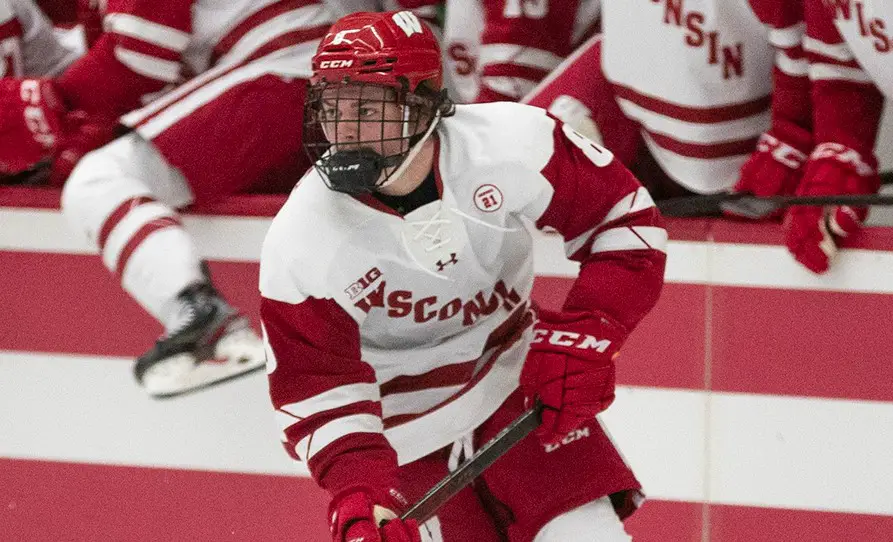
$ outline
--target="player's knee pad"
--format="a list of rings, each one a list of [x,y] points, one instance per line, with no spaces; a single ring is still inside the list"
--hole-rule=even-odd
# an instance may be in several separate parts
[[[79,162],[64,185],[61,197],[61,211],[71,224],[81,229],[86,229],[89,237],[95,237],[95,231],[105,219],[111,213],[124,202],[131,199],[149,195],[146,188],[126,175],[122,170],[121,164],[126,158],[126,154],[119,152],[113,144],[87,154]]]
[[[554,518],[541,529],[535,538],[533,542],[580,542],[594,540],[601,542],[631,542],[632,538],[625,530],[622,522],[616,513],[608,497],[606,496],[578,507]]]

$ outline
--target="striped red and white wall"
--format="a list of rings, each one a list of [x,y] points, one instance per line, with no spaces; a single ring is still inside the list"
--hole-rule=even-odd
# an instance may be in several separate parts
[[[633,335],[620,359],[618,402],[602,417],[645,486],[650,499],[627,525],[638,542],[893,540],[893,229],[875,228],[827,275],[819,278],[795,265],[782,246],[779,227],[695,220],[671,222],[667,283],[661,301]],[[153,402],[139,390],[130,374],[133,358],[149,346],[161,329],[122,294],[85,241],[69,231],[56,207],[57,192],[6,188],[0,192],[0,541],[328,540],[324,520],[326,497],[281,450],[262,373],[193,396]],[[241,309],[256,315],[259,246],[279,198],[252,197],[234,200],[212,211],[188,216],[185,223],[197,236],[220,288]],[[564,259],[558,238],[544,235],[537,240],[537,298],[546,305],[559,303],[576,269]]]

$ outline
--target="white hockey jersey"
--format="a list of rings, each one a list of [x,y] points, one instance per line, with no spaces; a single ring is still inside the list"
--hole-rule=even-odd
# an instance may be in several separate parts
[[[341,460],[394,449],[400,464],[408,463],[461,438],[486,420],[518,386],[518,379],[532,333],[529,300],[533,282],[532,240],[528,226],[552,227],[566,236],[568,254],[584,264],[568,304],[607,312],[631,329],[655,302],[662,283],[666,234],[649,195],[611,155],[537,108],[511,103],[458,106],[456,114],[443,120],[437,130],[438,146],[435,170],[440,198],[401,217],[372,197],[354,197],[329,190],[313,169],[296,186],[268,232],[261,258],[262,319],[267,350],[271,395],[289,453],[308,464],[317,478],[326,478]],[[334,476],[321,484],[330,489],[346,483]]]
[[[740,167],[753,150],[760,134],[769,128],[773,54],[765,28],[751,10],[747,2],[720,0],[603,0],[602,5],[602,59],[605,76],[613,83],[619,103],[625,114],[641,124],[646,143],[663,170],[678,183],[696,192],[711,193],[730,188],[737,181]]]
[[[835,80],[859,83],[872,83],[889,98],[893,96],[893,4],[885,0],[843,0],[827,3],[823,14],[832,19],[841,38],[821,32],[814,32],[807,38],[806,49],[817,56],[825,56],[824,62],[817,58],[810,68],[810,77],[814,80]],[[853,66],[853,59],[858,63]]]
[[[814,113],[814,135],[817,143],[841,144],[858,152],[866,172],[877,168],[873,152],[885,98],[893,95],[893,5],[883,0],[802,0],[805,5],[807,33],[803,46],[809,63],[808,73],[812,83],[810,96]]]
[[[32,0],[0,0],[0,77],[43,76],[54,76],[63,70],[80,55],[79,49],[66,47],[55,33],[51,23]]]

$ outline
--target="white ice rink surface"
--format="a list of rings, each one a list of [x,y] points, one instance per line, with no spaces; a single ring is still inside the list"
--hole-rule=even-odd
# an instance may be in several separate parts
[[[616,402],[602,418],[652,498],[893,515],[893,403],[721,393],[708,394],[700,391],[620,387]],[[307,473],[281,450],[262,372],[192,396],[158,402],[145,396],[132,379],[129,359],[0,352],[0,457],[236,472],[303,475]]]

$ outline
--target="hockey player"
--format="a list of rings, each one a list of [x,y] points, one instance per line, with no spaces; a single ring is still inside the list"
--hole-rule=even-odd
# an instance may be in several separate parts
[[[634,166],[643,182],[657,191],[654,197],[676,195],[686,192],[715,193],[734,187],[741,167],[756,147],[759,136],[769,128],[772,52],[763,26],[746,3],[709,0],[630,2],[619,0],[606,0],[601,3],[602,35],[589,40],[523,100],[545,108],[581,129],[600,132],[606,146],[625,164]]]
[[[316,482],[332,495],[329,517],[333,541],[420,541],[416,523],[394,519],[400,511],[523,411],[525,402],[539,396],[547,407],[537,437],[523,442],[420,527],[426,540],[571,542],[577,540],[629,541],[621,522],[641,500],[640,485],[594,417],[614,400],[614,359],[627,336],[657,301],[664,277],[666,233],[650,195],[611,154],[539,108],[510,103],[453,106],[443,90],[440,50],[431,30],[410,12],[357,13],[340,19],[324,38],[313,60],[314,74],[308,92],[304,144],[315,163],[273,221],[262,250],[260,283],[270,391],[288,453],[307,464]],[[533,283],[532,237],[527,227],[551,228],[563,235],[568,256],[581,263],[579,275],[560,312],[533,309],[529,300]]]
[[[31,0],[0,0],[0,142],[0,184],[42,181],[46,171],[41,169],[41,163],[58,148],[72,145],[74,138],[81,137],[82,115],[67,115],[55,90],[35,80],[23,81],[23,77],[51,77],[60,73],[78,57],[78,50],[64,46],[54,32],[51,23]],[[84,134],[90,135],[89,128]]]
[[[444,30],[448,72],[462,102],[518,101],[527,94],[550,72],[594,31],[598,17],[600,0],[510,0],[504,1],[470,0],[448,0]]]
[[[885,94],[889,97],[893,92],[893,63],[890,52],[893,48],[893,6],[889,2],[874,0],[823,2],[819,0],[797,0],[804,3],[807,35],[804,46],[809,64],[808,71],[812,86],[813,133],[816,146],[809,157],[796,194],[820,196],[876,193],[880,185],[874,148]],[[785,224],[787,245],[798,261],[818,274],[827,270],[840,245],[854,238],[867,214],[867,208],[833,207],[796,207],[788,211]]]
[[[334,18],[322,4],[309,0],[244,0],[222,4],[212,0],[166,0],[163,7],[157,2],[126,2],[127,11],[116,11],[110,3],[105,19],[106,32],[87,54],[56,83],[84,90],[75,94],[85,108],[117,112],[170,84],[179,83],[186,73],[200,74],[121,119],[131,132],[81,159],[62,192],[62,212],[97,245],[106,267],[120,278],[123,288],[163,325],[165,332],[153,348],[137,360],[134,375],[151,396],[171,396],[202,387],[261,367],[264,359],[261,339],[250,329],[247,321],[217,293],[199,259],[197,248],[182,223],[178,210],[188,205],[210,202],[261,183],[268,187],[278,179],[293,184],[309,163],[300,159],[300,126],[311,55]],[[105,73],[117,82],[105,96],[93,89],[94,81]]]

